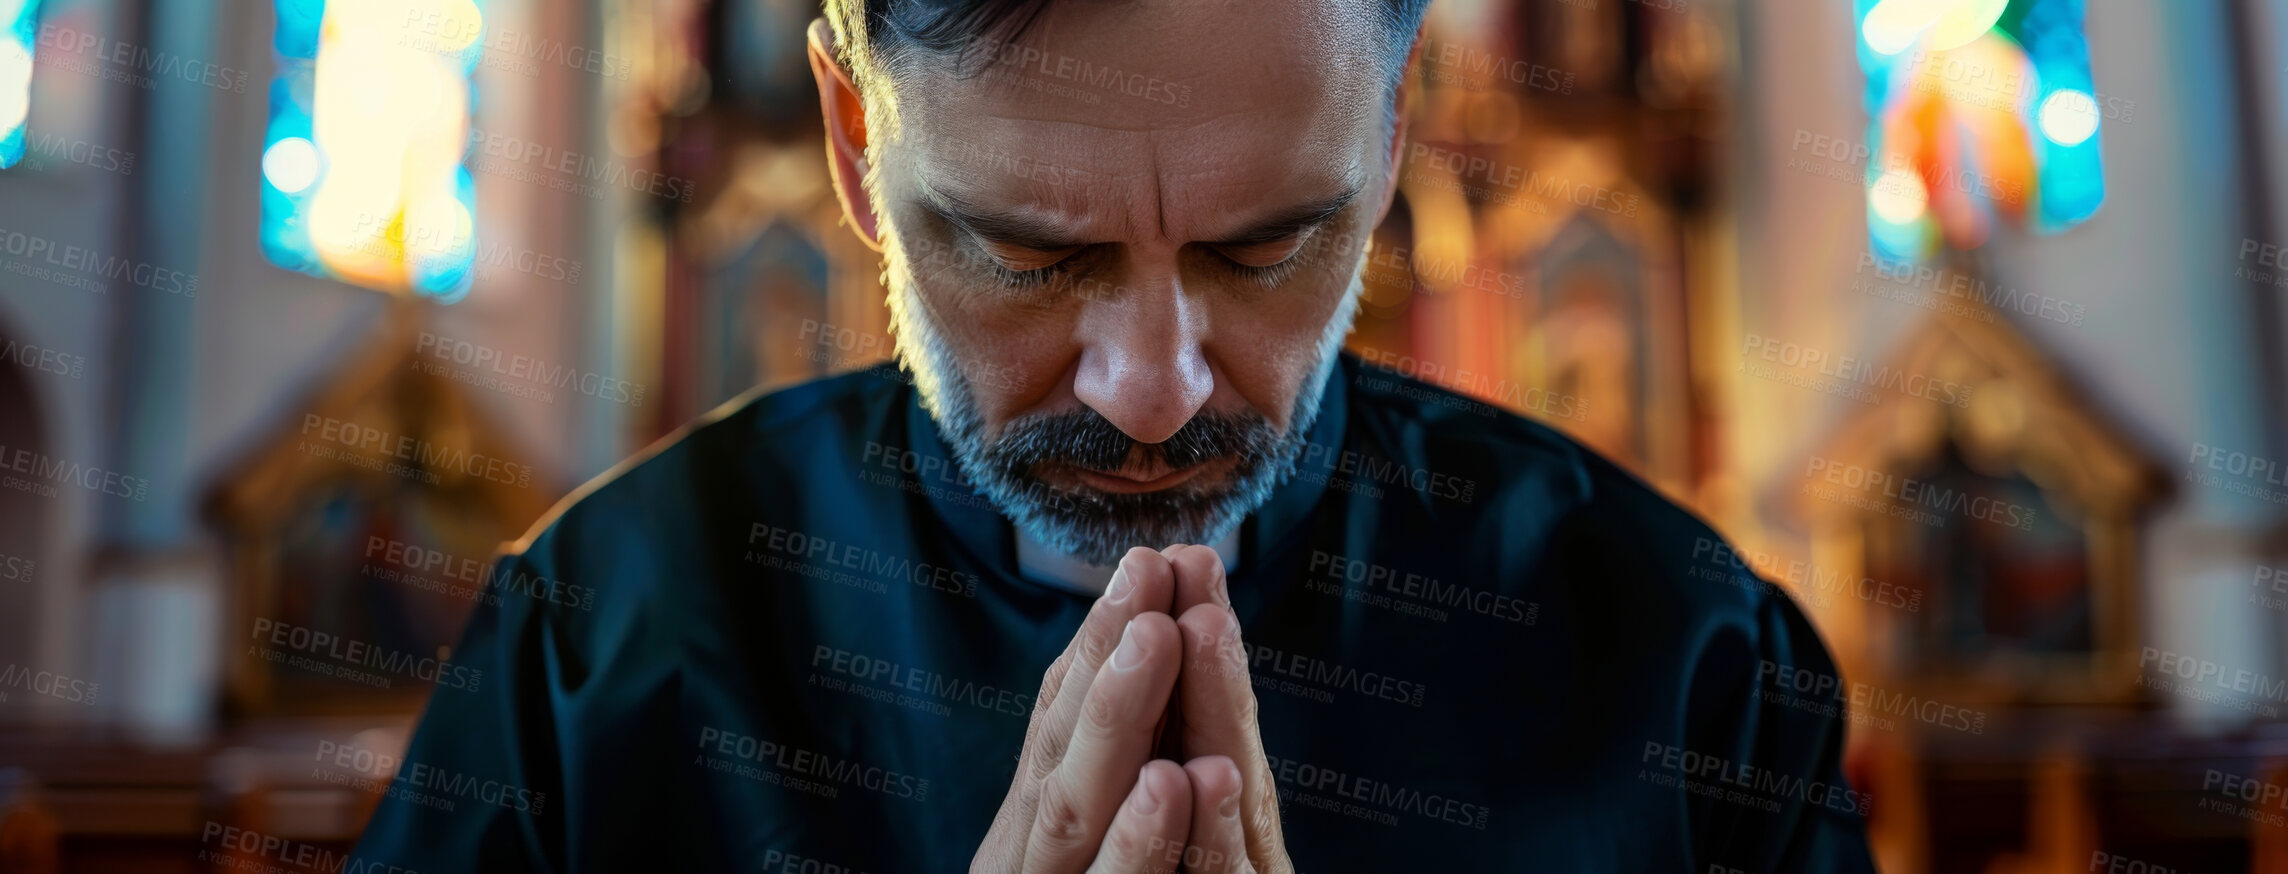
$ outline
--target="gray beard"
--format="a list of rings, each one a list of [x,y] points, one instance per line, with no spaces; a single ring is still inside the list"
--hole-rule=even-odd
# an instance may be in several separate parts
[[[1297,459],[1315,425],[1324,388],[1363,293],[1363,278],[1355,271],[1335,314],[1313,349],[1309,373],[1292,404],[1286,430],[1277,432],[1259,415],[1197,416],[1169,440],[1140,447],[1170,462],[1203,461],[1201,447],[1216,447],[1206,454],[1237,459],[1220,485],[1184,484],[1150,493],[1120,494],[1058,488],[1032,473],[1039,461],[1079,457],[1101,459],[1122,453],[1100,444],[1124,438],[1092,411],[1020,418],[1004,426],[1002,437],[988,441],[968,371],[945,346],[925,308],[912,292],[899,245],[890,245],[890,301],[899,362],[911,373],[921,400],[965,478],[979,488],[1003,515],[1038,543],[1096,565],[1113,565],[1132,546],[1159,549],[1174,543],[1219,543],[1293,475]],[[1094,436],[1083,445],[1062,439],[1069,434]],[[992,362],[979,362],[979,371],[993,374]]]

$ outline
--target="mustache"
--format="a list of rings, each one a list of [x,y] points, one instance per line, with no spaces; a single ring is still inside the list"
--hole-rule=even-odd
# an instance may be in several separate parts
[[[1252,411],[1204,411],[1196,415],[1165,441],[1155,444],[1142,443],[1127,435],[1097,411],[1085,407],[1077,410],[1031,415],[1012,421],[986,452],[990,463],[1015,474],[1045,463],[1065,464],[1093,470],[1118,470],[1137,460],[1148,466],[1155,460],[1177,470],[1210,460],[1239,456],[1244,461],[1268,455],[1277,444],[1279,433],[1264,417]]]

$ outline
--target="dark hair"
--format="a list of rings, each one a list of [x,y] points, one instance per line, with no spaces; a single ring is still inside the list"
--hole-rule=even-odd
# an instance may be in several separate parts
[[[1044,10],[1051,0],[823,0],[825,13],[836,34],[839,54],[862,88],[884,77],[906,57],[917,54],[964,56],[972,51],[1018,40]],[[1384,38],[1387,86],[1394,90],[1402,79],[1404,62],[1430,0],[1374,0]]]

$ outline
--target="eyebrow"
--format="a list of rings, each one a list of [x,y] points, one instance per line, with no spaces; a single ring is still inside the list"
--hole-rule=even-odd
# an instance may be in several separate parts
[[[924,185],[919,205],[943,221],[988,242],[1046,252],[1080,247],[1087,243],[1074,237],[1063,224],[1050,219],[1014,214],[1001,214],[984,211],[958,197]],[[1333,197],[1298,205],[1227,237],[1207,243],[1223,246],[1245,246],[1285,240],[1326,222],[1346,208],[1360,194],[1361,188],[1353,187]]]
[[[1243,246],[1273,242],[1287,239],[1326,222],[1338,214],[1352,202],[1360,192],[1361,188],[1353,187],[1338,195],[1319,201],[1300,205],[1221,240],[1212,241],[1214,245]]]
[[[1041,251],[1054,251],[1082,246],[1061,223],[1048,219],[1022,215],[988,213],[954,196],[924,185],[920,205],[941,220],[986,241]]]

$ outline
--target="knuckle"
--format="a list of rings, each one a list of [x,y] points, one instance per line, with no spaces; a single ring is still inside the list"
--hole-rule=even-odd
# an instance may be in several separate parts
[[[1276,807],[1268,803],[1255,805],[1248,819],[1247,827],[1250,834],[1268,836],[1279,835],[1280,827]]]
[[[1036,783],[1047,779],[1055,770],[1062,760],[1068,744],[1068,739],[1063,733],[1051,730],[1043,732],[1035,748],[1037,753],[1031,757],[1031,766],[1027,775],[1028,779]]]
[[[1044,751],[1044,741],[1052,732],[1043,713],[1036,712],[1035,716],[1029,721],[1026,734],[1021,746],[1019,756],[1020,761],[1030,761],[1039,759]]]
[[[1121,718],[1120,707],[1110,695],[1093,694],[1084,702],[1083,719],[1089,729],[1100,734],[1110,734],[1117,728]]]
[[[1046,668],[1041,681],[1039,694],[1035,698],[1035,711],[1045,710],[1049,702],[1053,701],[1064,679],[1069,672],[1071,658],[1067,655],[1061,655]]]
[[[1044,845],[1053,849],[1071,849],[1079,846],[1087,837],[1087,826],[1083,819],[1072,787],[1065,780],[1051,780],[1045,785],[1034,820],[1034,832]]]
[[[1080,638],[1076,640],[1076,652],[1081,663],[1089,665],[1101,665],[1108,654],[1110,644],[1104,635],[1085,629]]]

